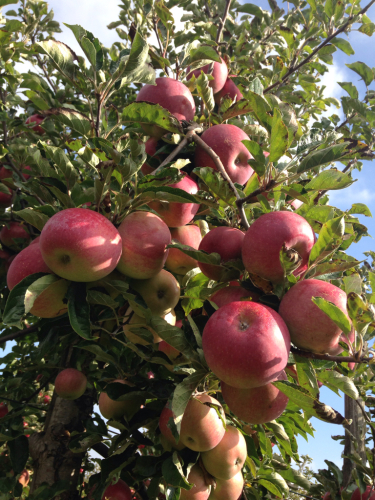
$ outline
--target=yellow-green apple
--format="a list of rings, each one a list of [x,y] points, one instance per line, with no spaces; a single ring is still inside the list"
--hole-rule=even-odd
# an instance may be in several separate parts
[[[117,267],[118,271],[127,276],[137,279],[147,279],[152,277],[159,273],[163,267],[168,255],[167,245],[171,244],[171,237],[170,232],[166,224],[157,216],[151,212],[140,211],[132,213],[125,218],[119,227],[119,232],[122,239],[122,254]]]
[[[181,437],[178,442],[176,440],[169,425],[168,425],[171,418],[173,418],[173,414],[167,403],[167,405],[163,409],[160,415],[159,420],[159,428],[162,435],[172,448],[179,450],[185,449],[185,444],[181,442]]]
[[[102,496],[102,500],[132,500],[134,496],[129,487],[121,478],[114,484],[112,484],[106,488]]]
[[[242,185],[246,183],[254,171],[247,161],[253,158],[246,147],[241,141],[250,139],[247,134],[237,126],[229,124],[222,124],[212,126],[203,133],[201,137],[206,143],[219,157],[223,164],[225,170],[232,181]],[[195,167],[210,167],[217,171],[215,163],[204,149],[198,145],[195,152]]]
[[[155,85],[147,84],[142,87],[137,96],[136,101],[140,103],[144,101],[157,104],[166,109],[180,121],[183,120],[189,121],[193,120],[195,112],[195,105],[193,97],[189,89],[180,81],[170,78],[156,78]],[[142,127],[147,135],[159,138],[165,134],[167,130],[155,125],[142,124]]]
[[[258,302],[260,297],[259,293],[246,290],[245,288],[241,287],[239,281],[231,281],[229,286],[219,290],[212,295],[209,300],[215,303],[219,308],[223,306],[232,302],[236,302],[242,300],[240,299],[248,298],[253,301]]]
[[[245,422],[252,424],[261,424],[269,422],[277,418],[282,414],[286,407],[289,399],[271,383],[259,387],[247,389],[241,389],[232,387],[221,381],[222,396],[225,402],[234,415]],[[277,380],[288,380],[284,370],[277,378]]]
[[[242,244],[245,236],[243,232],[238,229],[224,226],[214,228],[206,234],[199,245],[199,250],[209,253],[217,252],[221,257],[221,263],[225,263],[241,259],[241,254]],[[199,267],[204,275],[213,280],[219,281],[225,271],[221,266],[199,262]]]
[[[22,247],[26,243],[30,240],[30,234],[25,230],[25,226],[17,222],[10,222],[8,226],[4,226],[0,232],[0,240],[2,244],[9,248],[19,251]]]
[[[8,408],[7,404],[3,402],[0,402],[0,418],[2,418],[7,415],[9,411]]]
[[[156,212],[170,228],[174,228],[184,226],[192,221],[199,208],[200,205],[195,203],[184,203],[160,201],[153,201],[148,204],[150,208]],[[193,195],[198,192],[198,185],[189,175],[182,171],[183,178],[178,182],[168,186],[172,188],[177,188]]]
[[[130,286],[140,294],[144,300],[146,304],[153,314],[161,316],[167,315],[177,305],[180,298],[180,285],[174,276],[169,272],[163,269],[159,273],[151,278],[144,280],[131,280]]]
[[[121,401],[111,399],[106,392],[102,391],[100,395],[98,403],[100,412],[104,418],[109,419],[119,419],[123,417],[129,419],[138,411],[140,407],[144,402],[144,397],[138,394],[134,395],[133,396],[130,392],[125,400]],[[128,382],[121,379],[117,379],[111,383],[119,383],[127,385],[132,385]]]
[[[319,353],[337,354],[343,350],[338,344],[341,340],[345,341],[342,331],[319,307],[312,302],[312,297],[320,297],[336,305],[348,318],[347,305],[347,296],[344,291],[328,282],[314,279],[310,279],[297,282],[285,295],[280,303],[279,313],[287,325],[290,333],[292,342],[299,348]]]
[[[217,480],[215,489],[212,490],[210,495],[209,500],[238,500],[240,497],[243,489],[244,483],[242,472],[239,472],[232,478],[228,480]]]
[[[1,191],[0,192],[0,208],[4,208],[4,209],[9,207],[12,205],[13,193],[7,186],[4,186],[5,190],[7,191],[6,193]]]
[[[123,330],[128,340],[133,343],[144,345],[148,345],[151,343],[136,334],[136,330],[140,328],[149,330],[153,337],[153,343],[159,343],[162,339],[158,335],[152,328],[152,327],[146,324],[146,319],[134,313],[132,314],[130,307],[126,313],[126,316],[132,315],[129,321],[125,326],[124,324]],[[162,316],[165,321],[170,325],[174,326],[176,322],[176,316],[173,310],[164,316]]]
[[[78,282],[91,282],[105,277],[115,269],[119,261],[122,250],[122,244],[120,234],[112,223],[104,216],[94,211],[81,208],[70,208],[57,213],[50,218],[42,230],[40,237],[40,247],[44,261],[54,273],[66,279]]]
[[[192,269],[198,267],[198,262],[194,259],[175,248],[170,248],[167,260],[166,261],[166,268],[176,274],[184,275]],[[172,239],[177,241],[183,245],[187,245],[195,249],[198,249],[202,239],[199,227],[195,225],[188,225],[176,228],[170,230]]]
[[[228,95],[229,97],[232,101],[236,98],[236,102],[243,98],[242,94],[231,78],[228,77],[222,89],[214,96],[215,100],[216,103],[219,104],[221,99]]]
[[[220,91],[224,86],[228,76],[228,68],[224,60],[221,57],[221,63],[215,61],[213,64],[213,68],[212,75],[214,79],[210,81],[209,85],[212,89],[214,94]],[[187,68],[187,80],[191,79],[193,75],[198,78],[202,70],[206,75],[209,70],[212,63],[209,64],[197,69],[190,72],[190,67]]]
[[[208,500],[210,493],[210,485],[206,484],[205,477],[201,468],[198,464],[195,464],[190,471],[188,478],[188,482],[194,485],[192,489],[188,490],[181,488],[180,500]]]
[[[231,302],[215,311],[206,324],[202,335],[203,350],[208,366],[219,379],[234,387],[245,388],[260,387],[272,381],[280,374],[287,364],[290,348],[290,338],[288,330],[281,316],[269,307],[251,301]]]
[[[44,134],[44,129],[39,125],[44,121],[44,117],[38,114],[34,114],[27,118],[26,123],[25,121],[26,125],[28,125],[33,123],[37,124],[34,126],[30,128],[37,134],[40,135]]]
[[[226,428],[225,433],[222,439],[216,447],[201,454],[202,461],[207,471],[217,479],[228,480],[237,475],[241,470],[244,465],[247,455],[247,448],[245,439],[240,431],[234,426],[228,425]]]
[[[57,376],[55,380],[55,389],[58,396],[64,399],[73,400],[77,399],[83,395],[86,389],[87,383],[87,379],[85,375],[80,371],[76,369],[72,368],[66,368],[60,372]]]
[[[310,253],[315,241],[315,236],[313,230],[308,222],[302,217],[294,212],[284,211],[277,211],[264,214],[255,221],[246,232],[242,249],[242,259],[245,267],[248,272],[259,276],[264,279],[277,283],[283,282],[284,276],[284,272],[280,260],[280,253],[284,245],[288,253],[288,257],[292,263],[298,266],[292,273],[297,276],[306,269]]]
[[[365,492],[361,494],[361,492],[359,488],[355,489],[351,496],[351,500],[375,500],[375,491],[372,486],[368,485],[366,488]]]

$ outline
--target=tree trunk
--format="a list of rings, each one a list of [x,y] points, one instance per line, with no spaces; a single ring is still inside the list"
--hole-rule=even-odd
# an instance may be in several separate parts
[[[364,464],[367,462],[365,447],[366,423],[361,410],[357,402],[345,394],[345,418],[352,420],[352,424],[345,428],[354,436],[352,436],[347,432],[345,432],[345,438],[344,455],[347,456],[356,453],[360,457]],[[353,462],[348,458],[344,458],[343,467],[343,481],[342,486],[345,488],[350,482],[352,472],[354,468]],[[359,399],[361,403],[363,402]]]
[[[45,482],[52,486],[59,481],[65,481],[68,486],[68,490],[55,498],[61,500],[77,500],[81,497],[78,490],[79,472],[86,452],[74,453],[69,449],[70,436],[73,431],[82,433],[84,429],[83,423],[93,411],[94,398],[92,393],[87,392],[82,397],[73,401],[63,399],[54,394],[43,431],[30,437],[30,454],[34,462],[34,472],[30,492],[34,493],[41,484]]]

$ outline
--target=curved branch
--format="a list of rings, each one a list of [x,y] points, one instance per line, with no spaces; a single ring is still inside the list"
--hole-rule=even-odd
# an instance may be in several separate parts
[[[324,360],[336,362],[364,363],[368,363],[374,358],[371,358],[360,356],[358,358],[353,356],[335,356],[327,354],[320,354],[307,351],[304,351],[294,347],[291,347],[291,351],[292,353],[305,358],[315,359],[320,360]]]
[[[14,340],[27,334],[35,332],[39,327],[39,323],[37,323],[27,328],[19,331],[0,338],[0,344],[12,340]]]

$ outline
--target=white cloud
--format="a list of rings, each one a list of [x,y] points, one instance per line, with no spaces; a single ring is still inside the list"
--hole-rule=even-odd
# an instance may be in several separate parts
[[[341,97],[344,93],[343,89],[339,86],[337,82],[341,82],[345,81],[346,76],[345,74],[345,70],[341,68],[336,64],[328,67],[329,71],[324,74],[321,78],[320,86],[326,86],[324,93],[325,97],[333,97],[337,98]]]
[[[329,195],[330,199],[330,204],[340,204],[345,205],[348,209],[350,204],[358,202],[365,203],[369,203],[375,200],[375,193],[369,189],[365,188],[361,189],[356,189],[353,185],[351,188],[345,190],[335,191],[330,191]]]

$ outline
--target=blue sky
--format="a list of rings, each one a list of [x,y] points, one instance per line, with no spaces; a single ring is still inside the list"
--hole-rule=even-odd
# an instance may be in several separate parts
[[[105,27],[111,22],[117,20],[120,9],[117,4],[117,0],[106,0],[104,9],[102,0],[50,0],[49,5],[55,11],[55,19],[61,23],[79,24],[90,31],[96,36],[107,46],[118,40],[115,30],[110,31]],[[330,71],[322,79],[322,84],[327,86],[327,96],[339,98],[347,93],[336,83],[352,81],[356,83],[358,76],[344,65],[361,60],[370,66],[374,67],[374,39],[358,32],[350,33],[350,40],[356,55],[348,56],[338,50],[334,55],[334,65],[330,66]],[[312,422],[316,430],[316,439],[310,439],[307,444],[302,438],[299,440],[300,454],[309,454],[313,459],[313,469],[325,468],[324,459],[330,460],[341,466],[341,457],[342,447],[336,442],[331,439],[331,435],[343,434],[343,427],[324,423],[314,418]],[[366,203],[375,215],[375,192],[374,188],[375,174],[375,163],[365,162],[362,172],[354,172],[353,177],[359,179],[349,188],[344,190],[331,193],[331,204],[343,210],[350,208],[351,204],[355,202]],[[363,252],[367,250],[375,250],[375,241],[370,238],[364,238],[357,244],[352,246],[349,253],[361,261],[364,257]],[[344,412],[344,398],[340,398],[323,386],[320,399],[342,413]],[[63,32],[58,38],[80,53],[77,42],[68,28],[62,26]],[[362,223],[368,227],[369,233],[375,236],[375,224],[374,219],[359,215]],[[254,0],[251,2],[265,9],[269,9],[268,2],[264,0]],[[367,13],[373,23],[375,21],[375,5]],[[365,90],[363,82],[358,82],[359,91],[363,94]],[[174,9],[175,19],[179,18],[179,9]],[[11,349],[12,345],[8,344],[6,352]],[[341,113],[335,108],[332,112]],[[362,2],[363,7],[368,2]],[[339,163],[337,168],[343,168]],[[370,87],[375,89],[375,84]],[[285,2],[282,7],[286,8]]]

